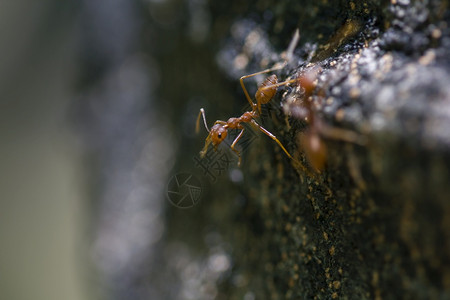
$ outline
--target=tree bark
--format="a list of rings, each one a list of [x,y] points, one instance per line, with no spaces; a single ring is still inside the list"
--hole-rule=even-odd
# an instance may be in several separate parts
[[[246,284],[241,288],[223,288],[222,292],[237,299],[249,291],[258,299],[400,298],[415,299],[450,298],[450,205],[449,198],[450,166],[449,145],[450,140],[449,53],[450,40],[448,26],[449,14],[447,1],[394,1],[390,3],[375,1],[320,3],[304,1],[304,3],[270,4],[272,10],[283,6],[270,22],[258,21],[252,30],[242,21],[231,25],[249,32],[235,43],[243,42],[243,50],[262,70],[268,52],[257,46],[265,37],[276,50],[286,48],[296,24],[301,29],[301,46],[295,51],[298,60],[289,64],[290,68],[279,73],[282,78],[295,78],[318,66],[320,70],[314,79],[316,86],[312,97],[315,118],[320,120],[321,128],[296,117],[296,110],[304,105],[304,91],[294,85],[278,93],[263,121],[265,126],[281,140],[306,169],[286,157],[277,145],[263,136],[258,141],[260,147],[251,147],[242,171],[246,180],[241,190],[247,200],[241,212],[235,212],[240,222],[229,220],[225,228],[239,233],[229,240],[233,248],[233,276],[242,275]],[[315,126],[326,150],[326,167],[320,172],[315,171],[305,154],[306,145],[300,142],[300,135],[309,135]],[[328,134],[338,128],[348,130],[359,136],[353,141],[347,141],[338,134]],[[261,29],[260,40],[252,49],[250,36]],[[249,63],[248,73],[254,72]]]
[[[374,299],[445,299],[450,298],[450,95],[450,34],[448,1],[304,1],[259,1],[251,4],[237,1],[203,3],[152,5],[150,14],[152,41],[148,49],[160,69],[156,111],[162,112],[179,139],[177,157],[171,176],[184,172],[197,178],[201,192],[200,201],[191,209],[180,209],[167,203],[164,215],[164,235],[153,247],[152,266],[165,266],[164,270],[146,270],[128,280],[134,282],[122,288],[127,290],[145,286],[146,279],[152,278],[152,293],[139,289],[143,295],[160,295],[180,299]],[[239,116],[249,108],[238,83],[238,77],[268,68],[280,62],[296,28],[300,30],[300,42],[286,68],[275,72],[279,79],[309,78],[314,87],[310,94],[298,81],[281,87],[272,101],[263,106],[263,114],[257,121],[276,136],[294,158],[290,159],[273,140],[246,127],[245,138],[238,144],[243,156],[242,168],[236,168],[237,159],[225,144],[215,152],[211,148],[204,160],[197,154],[202,148],[206,130],[196,137],[194,133],[195,119],[200,108],[205,107],[208,127],[216,120]],[[256,76],[244,81],[251,95],[263,77]],[[320,167],[319,152],[326,152],[324,166]],[[320,146],[316,152],[312,149],[313,137]],[[305,121],[304,111],[312,112]]]

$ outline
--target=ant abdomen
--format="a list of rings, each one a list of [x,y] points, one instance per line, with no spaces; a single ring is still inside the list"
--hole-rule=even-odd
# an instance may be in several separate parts
[[[255,97],[257,101],[257,103],[264,104],[268,103],[274,96],[277,90],[277,87],[271,85],[276,85],[278,82],[277,76],[274,74],[265,79],[260,85],[258,88],[257,92],[255,93]],[[271,86],[273,87],[268,87]]]
[[[301,145],[310,164],[313,169],[319,172],[323,170],[327,159],[327,150],[326,146],[321,138],[318,134],[314,132],[314,129],[310,130],[299,135],[299,140]]]

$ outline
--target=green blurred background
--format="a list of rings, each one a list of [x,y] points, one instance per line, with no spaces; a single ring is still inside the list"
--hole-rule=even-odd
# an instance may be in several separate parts
[[[85,205],[86,189],[82,179],[82,147],[68,120],[68,110],[74,97],[74,89],[78,74],[77,49],[79,34],[77,15],[78,8],[70,1],[1,1],[0,6],[0,88],[1,92],[0,107],[0,254],[0,299],[87,299],[85,280],[81,279],[86,273],[82,263],[87,252],[82,241],[85,235],[86,214]]]

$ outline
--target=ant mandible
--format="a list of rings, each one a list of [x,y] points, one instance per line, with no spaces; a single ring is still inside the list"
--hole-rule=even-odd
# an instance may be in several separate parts
[[[209,133],[206,138],[204,147],[200,153],[200,157],[204,157],[211,142],[215,149],[224,141],[228,133],[228,129],[238,129],[240,132],[231,144],[231,149],[235,152],[238,157],[238,167],[241,163],[241,156],[239,151],[235,147],[237,143],[242,137],[245,129],[242,123],[249,123],[255,126],[277,143],[289,158],[295,160],[289,153],[277,137],[259,124],[255,120],[261,113],[261,105],[266,104],[273,98],[277,91],[277,87],[293,83],[297,79],[281,82],[279,83],[276,75],[274,74],[266,78],[258,88],[255,94],[256,103],[253,102],[244,84],[245,79],[258,75],[267,73],[284,68],[287,64],[297,43],[299,38],[299,34],[297,30],[288,48],[284,62],[266,70],[243,76],[239,79],[246,98],[251,106],[251,111],[244,112],[240,117],[234,117],[230,118],[226,121],[217,120],[211,128],[208,128],[205,115],[205,110],[201,108],[197,118],[196,127],[196,131],[199,132],[199,126],[200,116],[202,116],[205,128]]]

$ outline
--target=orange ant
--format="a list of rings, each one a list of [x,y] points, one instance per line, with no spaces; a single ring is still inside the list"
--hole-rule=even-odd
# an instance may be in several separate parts
[[[211,128],[208,128],[205,115],[205,110],[201,108],[197,118],[196,127],[196,131],[199,132],[199,126],[200,116],[202,116],[205,128],[209,133],[205,141],[205,145],[200,153],[200,157],[204,157],[211,142],[216,150],[218,146],[226,138],[229,129],[240,129],[239,133],[232,143],[231,148],[238,157],[238,167],[241,163],[241,159],[240,152],[235,147],[237,143],[241,138],[245,130],[242,123],[249,123],[255,126],[265,134],[275,141],[281,148],[289,158],[295,160],[289,153],[276,136],[260,125],[255,120],[261,113],[261,105],[266,104],[273,98],[276,93],[278,87],[294,82],[296,80],[290,80],[279,83],[276,75],[274,74],[266,78],[258,88],[255,94],[256,103],[253,102],[244,84],[244,79],[258,75],[267,73],[284,68],[287,64],[299,39],[299,33],[297,29],[287,51],[284,62],[273,67],[265,70],[240,77],[240,83],[246,97],[251,107],[251,111],[244,112],[240,117],[230,118],[226,121],[217,120]]]
[[[205,128],[209,133],[205,141],[205,145],[200,154],[202,158],[206,153],[210,144],[213,143],[215,151],[221,142],[223,142],[227,135],[229,129],[237,129],[241,130],[231,145],[231,149],[235,152],[239,159],[238,162],[239,167],[241,163],[241,159],[240,152],[234,148],[243,135],[245,129],[241,123],[250,123],[255,126],[272,139],[278,144],[288,157],[295,160],[289,153],[276,136],[260,125],[255,120],[261,113],[261,105],[266,104],[273,98],[277,91],[277,87],[294,82],[293,80],[282,82],[279,83],[276,75],[274,74],[266,78],[260,85],[255,95],[256,103],[252,101],[245,87],[243,80],[247,78],[266,73],[283,68],[288,63],[284,61],[281,65],[277,65],[272,68],[248,75],[242,76],[240,79],[240,83],[246,97],[251,106],[252,110],[245,112],[239,117],[235,118],[235,117],[230,118],[226,121],[217,120],[211,128],[211,129],[208,128],[205,115],[205,110],[201,107],[197,120],[196,127],[196,131],[199,132],[199,126],[200,116],[202,116]]]

